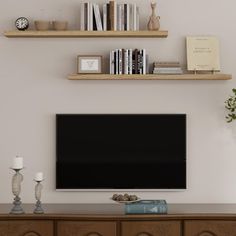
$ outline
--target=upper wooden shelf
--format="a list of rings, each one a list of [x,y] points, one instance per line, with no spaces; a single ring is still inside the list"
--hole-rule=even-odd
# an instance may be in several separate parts
[[[166,38],[168,35],[168,31],[74,31],[33,31],[27,30],[29,31],[8,31],[4,32],[4,36],[11,38],[100,38],[98,37],[105,38],[157,38]]]
[[[141,75],[120,75],[100,74],[73,74],[68,76],[69,81],[70,80],[228,80],[232,79],[232,75],[226,74],[192,74],[172,75],[157,75],[153,74]]]

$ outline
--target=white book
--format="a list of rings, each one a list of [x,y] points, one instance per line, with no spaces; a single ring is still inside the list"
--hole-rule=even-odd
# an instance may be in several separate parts
[[[130,4],[126,4],[127,6],[127,14],[126,12],[127,16],[126,20],[127,24],[127,31],[131,30],[130,29]]]
[[[173,71],[180,70],[178,71],[183,70],[179,67],[169,67],[163,68],[165,67],[161,68],[160,67],[158,68],[154,68],[155,70],[160,71]]]
[[[128,49],[125,49],[124,52],[124,61],[125,59],[124,64],[124,74],[129,74],[129,69],[128,71],[129,67],[129,62]]]
[[[84,20],[85,14],[84,9],[85,11],[84,4],[85,3],[81,3],[80,16],[80,30],[83,31],[85,30],[85,24]]]
[[[90,2],[88,2],[88,29],[89,31],[93,31],[93,4]]]
[[[121,30],[124,31],[124,23],[125,19],[124,14],[124,4],[121,4]]]
[[[117,4],[117,30],[120,31],[122,30],[122,5],[121,4]]]
[[[103,30],[106,31],[107,31],[107,4],[103,4]]]
[[[132,11],[133,15],[132,14],[133,21],[133,31],[136,31],[137,29],[137,5],[135,4],[133,4],[133,13]]]
[[[93,4],[95,18],[97,29],[97,31],[103,31],[102,23],[101,18],[101,16],[98,4]]]
[[[139,7],[137,7],[136,10],[136,30],[138,31],[140,27],[139,22],[140,18],[139,11]]]
[[[90,2],[87,2],[87,30],[90,31],[91,30],[90,27]]]
[[[143,66],[142,64],[143,70],[143,74],[145,75],[147,71],[146,68],[146,49],[143,49],[142,52],[142,60]]]

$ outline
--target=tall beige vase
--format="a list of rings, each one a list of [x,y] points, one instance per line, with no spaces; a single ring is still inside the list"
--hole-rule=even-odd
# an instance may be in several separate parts
[[[154,31],[158,31],[160,28],[160,16],[156,16],[156,13],[155,12],[157,4],[155,3],[151,3],[152,12],[152,16],[151,14],[147,27],[148,27],[148,30],[152,31],[156,30]]]

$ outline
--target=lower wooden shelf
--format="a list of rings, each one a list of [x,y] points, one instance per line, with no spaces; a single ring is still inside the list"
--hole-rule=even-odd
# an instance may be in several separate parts
[[[171,75],[156,75],[152,74],[142,75],[120,75],[100,74],[72,74],[68,76],[69,81],[70,80],[228,80],[232,79],[232,75],[228,74],[191,74]]]

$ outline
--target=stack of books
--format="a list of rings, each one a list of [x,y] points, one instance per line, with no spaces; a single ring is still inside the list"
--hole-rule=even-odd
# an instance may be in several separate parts
[[[183,71],[179,62],[154,62],[153,65],[153,74],[183,74]]]
[[[109,3],[104,3],[101,10],[99,5],[95,3],[89,2],[81,3],[80,26],[81,31],[105,31],[109,30],[116,31],[135,31],[139,30],[139,9],[136,4],[130,4],[126,3],[122,4],[118,4],[114,1],[109,1]]]
[[[110,74],[146,74],[147,70],[147,59],[146,50],[144,49],[116,49],[110,52]]]
[[[141,200],[141,201],[130,203],[126,203],[125,206],[125,214],[167,214],[168,210],[167,202],[164,200]]]

